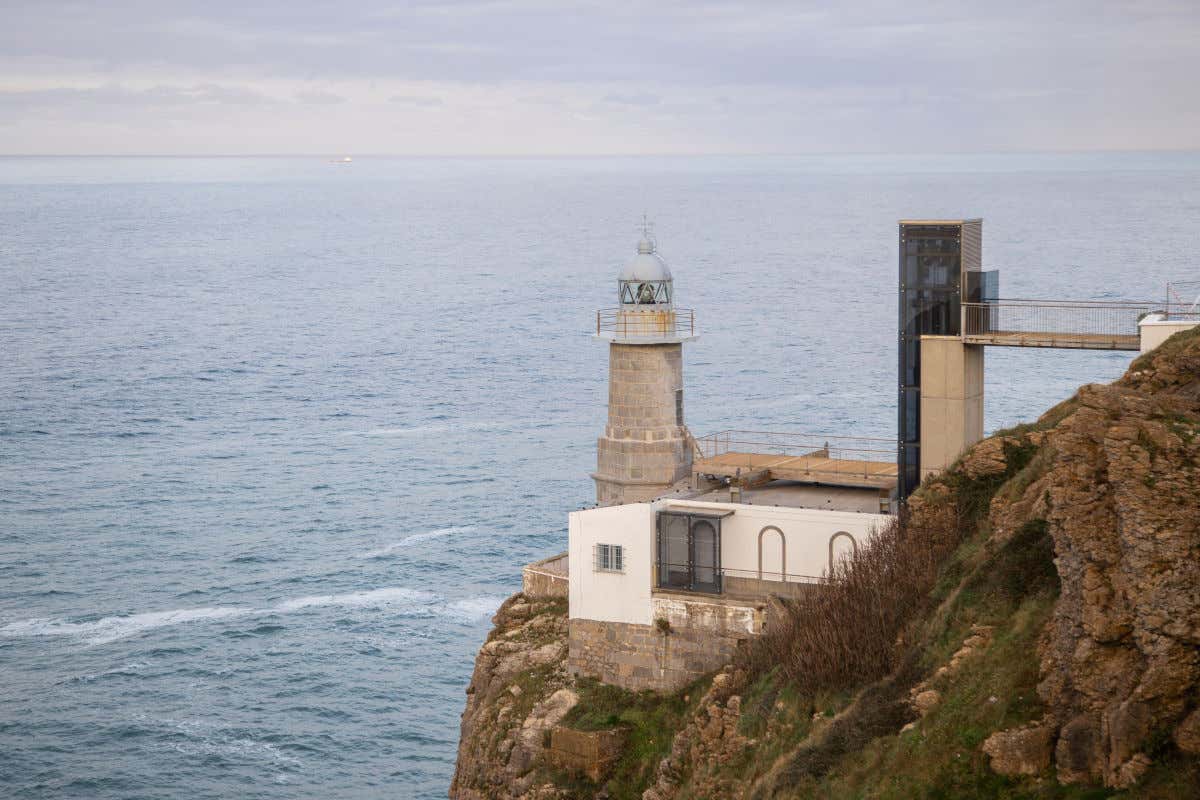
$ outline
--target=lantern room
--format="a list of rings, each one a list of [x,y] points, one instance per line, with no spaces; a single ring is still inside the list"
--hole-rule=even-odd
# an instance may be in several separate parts
[[[656,251],[656,244],[646,235],[638,243],[637,254],[620,273],[618,281],[619,301],[622,311],[664,311],[672,308],[672,276],[664,260]]]

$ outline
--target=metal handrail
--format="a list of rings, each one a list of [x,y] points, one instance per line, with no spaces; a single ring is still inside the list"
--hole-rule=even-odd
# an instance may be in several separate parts
[[[1200,317],[1200,280],[1167,282],[1166,305],[1165,318],[1169,320],[1173,318],[1182,319],[1191,319]]]
[[[713,595],[726,593],[725,579],[730,577],[755,581],[764,584],[825,585],[833,581],[826,575],[818,576],[788,573],[766,570],[760,572],[756,570],[708,566],[699,566],[692,562],[665,562],[656,560],[655,567],[657,576],[653,589],[662,591],[695,593]],[[664,572],[668,574],[686,574],[689,579],[689,586],[673,585],[668,580],[664,583]],[[695,578],[697,574],[712,578],[711,582],[704,584],[707,588],[693,588],[696,583]]]
[[[744,578],[764,582],[787,583],[825,584],[829,582],[828,577],[787,573],[770,570],[742,569],[722,567],[720,571],[724,577]]]
[[[697,450],[701,458],[712,458],[728,452],[742,452],[767,455],[792,455],[799,459],[807,457],[848,461],[893,462],[896,457],[895,441],[879,438],[835,436],[795,432],[727,430],[695,437]]]
[[[994,304],[1023,304],[1043,306],[1076,306],[1099,307],[1160,307],[1164,304],[1160,301],[1140,301],[1124,300],[1114,301],[1092,300],[1062,300],[1056,299],[1052,300],[1027,298],[998,298],[987,300],[983,305]]]
[[[687,336],[695,336],[695,313],[693,309],[683,309],[677,308],[659,311],[627,311],[619,309],[603,309],[596,312],[595,335],[610,333],[629,338],[651,338],[664,335]]]
[[[961,329],[964,340],[970,344],[1136,350],[1140,347],[1140,324],[1149,315],[1158,315],[1167,320],[1200,320],[1200,310],[1180,303],[1152,301],[1094,301],[1000,299],[977,303],[961,303]]]
[[[1011,334],[1038,336],[1136,337],[1138,333],[1137,323],[1147,314],[1161,310],[1162,303],[1004,300],[997,300],[983,303],[962,303],[962,331],[966,337]]]

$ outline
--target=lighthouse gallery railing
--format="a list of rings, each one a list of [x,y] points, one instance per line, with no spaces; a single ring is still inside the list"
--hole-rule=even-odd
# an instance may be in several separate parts
[[[688,336],[695,336],[695,313],[693,309],[676,309],[660,311],[624,311],[620,309],[605,309],[596,311],[596,327],[595,331],[596,335],[611,334],[624,338],[652,337],[665,335]]]

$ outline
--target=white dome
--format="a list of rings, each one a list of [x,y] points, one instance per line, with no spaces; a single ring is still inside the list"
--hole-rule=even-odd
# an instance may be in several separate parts
[[[664,260],[656,253],[654,244],[644,238],[638,245],[638,253],[625,267],[619,275],[619,281],[670,281],[672,276]]]

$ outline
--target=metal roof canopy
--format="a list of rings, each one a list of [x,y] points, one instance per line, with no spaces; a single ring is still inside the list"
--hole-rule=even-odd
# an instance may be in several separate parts
[[[669,505],[658,513],[667,513],[684,516],[707,519],[722,519],[734,515],[736,510],[732,509],[727,511],[721,512],[708,511],[699,509],[695,510],[688,507],[681,507]]]

